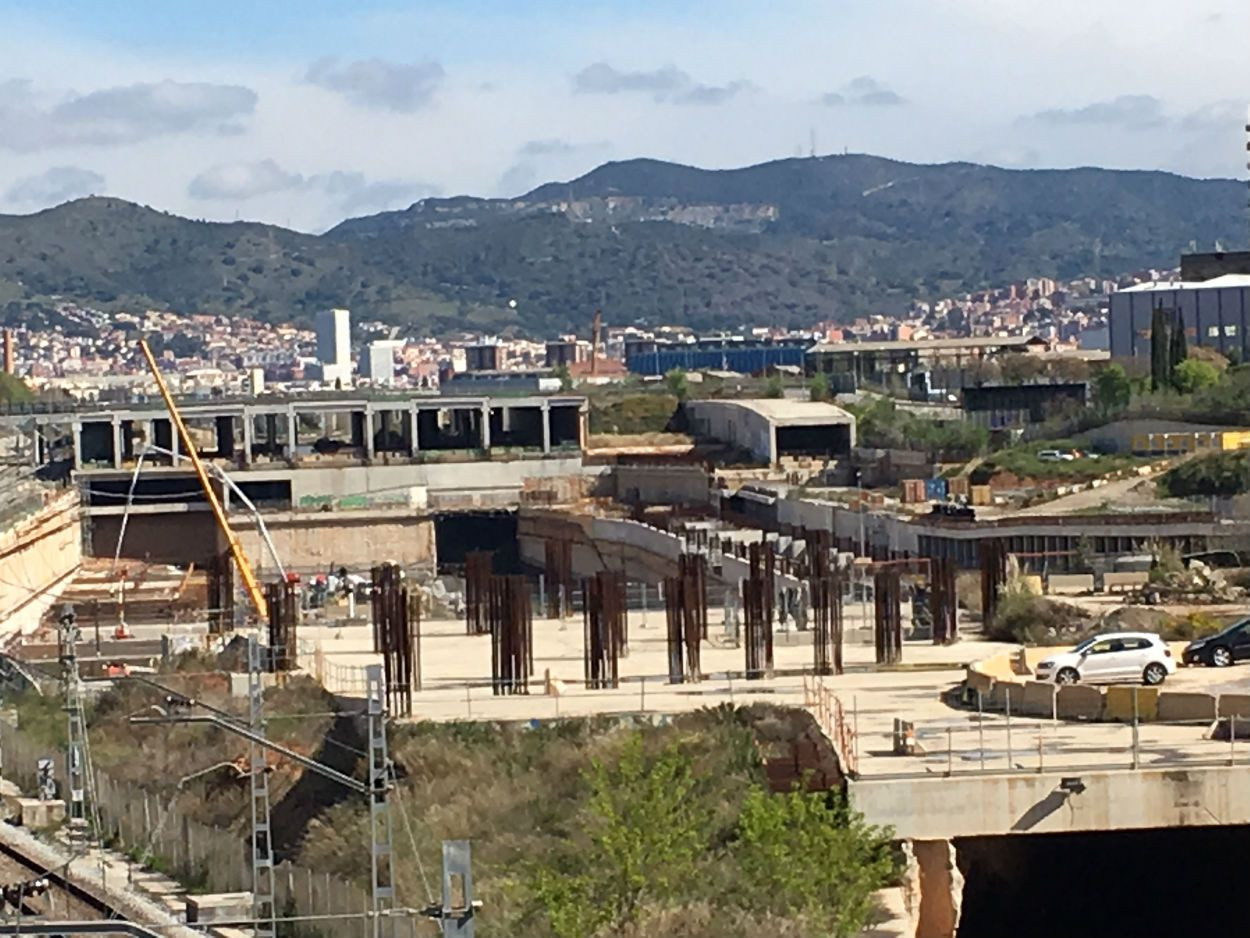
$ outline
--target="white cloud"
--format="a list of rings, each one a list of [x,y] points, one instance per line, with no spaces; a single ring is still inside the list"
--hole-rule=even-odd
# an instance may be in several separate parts
[[[253,112],[258,97],[252,89],[237,85],[166,81],[105,88],[85,94],[72,94],[58,99],[38,90],[28,80],[14,79],[0,83],[0,147],[21,152],[78,146],[117,146],[185,132],[216,134],[238,133],[242,128],[241,120]]]
[[[314,63],[306,72],[305,79],[308,83],[336,92],[356,104],[399,112],[413,112],[429,104],[445,77],[442,66],[432,61],[410,64],[396,63],[375,59],[356,61],[340,65],[334,58],[324,58]]]
[[[18,178],[6,191],[4,197],[6,201],[17,205],[43,207],[59,204],[69,200],[101,192],[106,184],[104,176],[94,171],[74,166],[54,166],[40,174]]]
[[[260,161],[214,165],[195,176],[187,186],[189,197],[199,201],[234,203],[280,194],[297,194],[323,198],[343,216],[405,207],[420,198],[437,194],[437,187],[409,180],[370,180],[361,172],[337,171],[307,175],[285,170],[271,158]]]
[[[576,93],[610,95],[626,93],[642,93],[648,95],[655,101],[686,105],[717,105],[753,88],[749,81],[735,80],[723,85],[709,85],[695,82],[688,73],[670,64],[650,71],[632,71],[620,70],[604,62],[597,62],[584,68],[573,77],[573,88]]]
[[[1113,125],[1135,130],[1157,127],[1166,122],[1163,105],[1158,98],[1145,94],[1119,95],[1111,100],[1095,102],[1076,108],[1054,108],[1041,111],[1033,115],[1033,119],[1044,123],[1060,125]]]
[[[830,106],[894,107],[907,103],[903,97],[890,88],[871,76],[863,75],[853,79],[838,91],[825,94],[821,98],[821,103]]]

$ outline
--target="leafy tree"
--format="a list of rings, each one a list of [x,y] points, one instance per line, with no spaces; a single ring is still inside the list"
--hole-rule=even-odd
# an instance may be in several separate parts
[[[1189,358],[1179,363],[1173,370],[1173,384],[1176,390],[1183,394],[1191,394],[1216,384],[1220,379],[1220,373],[1213,364],[1193,358]]]
[[[1162,307],[1158,306],[1153,309],[1150,341],[1151,345],[1151,386],[1153,391],[1160,391],[1170,386],[1170,354],[1167,323]]]
[[[1106,414],[1121,411],[1129,405],[1132,391],[1130,379],[1122,366],[1117,363],[1112,363],[1101,369],[1094,379],[1094,398],[1096,406]]]
[[[685,371],[681,369],[672,369],[664,375],[664,382],[666,387],[670,393],[681,401],[686,400],[689,392],[688,382]]]
[[[1171,331],[1169,353],[1170,383],[1180,391],[1177,382],[1176,369],[1188,359],[1188,348],[1183,319],[1181,311],[1178,307],[1175,312]]]
[[[1159,489],[1163,494],[1175,497],[1204,496],[1231,496],[1243,494],[1250,490],[1250,452],[1241,451],[1210,454],[1190,459],[1169,470],[1160,480]]]
[[[865,927],[874,908],[872,894],[888,882],[895,868],[890,852],[890,832],[867,824],[834,793],[811,793],[799,790],[777,795],[758,788],[748,794],[740,815],[737,855],[741,867],[746,898],[755,910],[802,919],[812,933],[841,938],[859,933]]]
[[[0,403],[11,404],[21,404],[31,402],[34,398],[34,394],[30,388],[21,378],[4,372],[0,372]]]
[[[1002,356],[999,363],[1003,382],[1010,384],[1020,384],[1041,377],[1046,371],[1046,364],[1036,357],[1026,353],[1015,353]]]
[[[696,886],[698,864],[707,847],[709,818],[694,795],[696,783],[690,759],[671,745],[652,758],[645,752],[642,734],[632,734],[614,764],[596,758],[587,774],[591,792],[584,824],[591,840],[588,849],[579,856],[577,870],[539,868],[534,893],[558,938],[588,938],[608,926],[618,927],[634,921],[648,903],[663,905],[680,901]]]
[[[809,395],[811,400],[816,402],[828,400],[830,394],[830,389],[828,377],[824,372],[817,372],[808,383]]]
[[[766,398],[782,398],[784,395],[784,386],[782,380],[779,375],[774,374],[767,379],[764,393]]]
[[[572,378],[569,370],[566,364],[561,363],[552,369],[552,376],[557,378],[560,382],[560,387],[562,391],[569,391],[572,387]]]

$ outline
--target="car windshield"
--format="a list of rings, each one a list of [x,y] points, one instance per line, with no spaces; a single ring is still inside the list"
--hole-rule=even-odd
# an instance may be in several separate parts
[[[1250,617],[1246,617],[1235,622],[1224,629],[1222,633],[1224,635],[1231,635],[1241,631],[1248,625],[1250,625]]]
[[[1082,652],[1087,650],[1099,639],[1096,637],[1090,637],[1079,644],[1072,650],[1075,652]]]

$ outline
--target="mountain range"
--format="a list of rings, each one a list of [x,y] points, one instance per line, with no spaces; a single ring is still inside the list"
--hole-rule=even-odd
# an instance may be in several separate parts
[[[584,326],[598,307],[609,323],[687,324],[705,330],[765,322],[792,325],[899,310],[915,299],[932,299],[1031,277],[1112,277],[1148,267],[1173,267],[1185,249],[1240,245],[1247,231],[1244,182],[1193,179],[1162,172],[1096,169],[1012,170],[965,163],[917,165],[862,154],[782,160],[735,170],[706,170],[646,159],[608,163],[571,182],[549,183],[515,199],[453,198],[423,200],[404,210],[351,219],[318,236],[257,223],[215,223],[186,219],[114,198],[85,198],[28,216],[0,216],[0,309],[7,321],[30,319],[63,298],[106,310],[164,308],[306,322],[321,307],[348,306],[357,317],[383,319],[436,335],[470,329],[541,336]]]

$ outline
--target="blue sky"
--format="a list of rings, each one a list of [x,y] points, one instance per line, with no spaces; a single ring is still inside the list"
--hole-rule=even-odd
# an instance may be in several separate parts
[[[1243,37],[1250,35],[1250,4],[1206,0],[828,0],[693,2],[689,0],[511,0],[356,0],[263,0],[91,2],[87,0],[0,0],[0,212],[31,212],[83,194],[108,193],[195,217],[256,219],[316,231],[350,215],[401,207],[427,194],[515,195],[548,180],[573,178],[606,160],[648,156],[711,167],[744,165],[808,152],[868,152],[914,161],[972,160],[1017,168],[1082,165],[1162,169],[1194,175],[1244,176],[1243,126],[1250,81]]]

